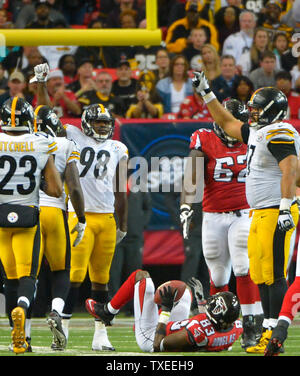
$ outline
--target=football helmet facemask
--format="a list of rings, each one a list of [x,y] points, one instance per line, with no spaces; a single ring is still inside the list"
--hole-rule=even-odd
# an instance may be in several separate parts
[[[60,120],[57,115],[52,108],[46,105],[41,105],[36,108],[34,113],[35,117],[34,122],[34,131],[36,132],[40,132],[41,131],[50,134],[55,137],[62,129],[62,124]]]
[[[213,325],[217,330],[224,330],[229,328],[238,319],[240,312],[240,304],[235,294],[228,292],[220,292],[208,298],[207,302],[205,306],[206,313]]]
[[[247,105],[249,109],[250,115],[250,126],[259,129],[263,127],[271,124],[276,121],[285,119],[287,115],[288,106],[288,102],[286,97],[284,93],[278,89],[273,87],[265,87],[259,89],[254,92],[249,101]]]
[[[222,104],[235,118],[243,122],[243,123],[248,122],[249,118],[249,114],[248,110],[245,105],[244,105],[239,101],[235,99],[230,99],[228,100],[224,100]],[[235,138],[228,136],[222,128],[215,123],[213,123],[213,127],[214,131],[221,140],[229,147],[233,147],[236,143],[241,142]]]
[[[27,101],[20,97],[16,96],[5,101],[1,108],[0,112],[1,124],[2,131],[30,132],[31,134],[33,131],[34,116],[34,112],[32,107]]]
[[[112,137],[114,130],[114,119],[108,109],[101,104],[94,104],[87,107],[83,113],[81,119],[83,132],[88,136],[94,138],[98,142],[103,142]],[[99,123],[105,123],[103,124],[100,125]]]

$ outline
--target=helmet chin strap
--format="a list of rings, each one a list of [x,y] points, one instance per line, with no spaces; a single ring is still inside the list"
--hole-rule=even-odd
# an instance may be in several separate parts
[[[103,135],[99,135],[93,128],[92,132],[93,130],[93,138],[98,142],[104,142],[108,139],[109,135],[109,133],[106,133],[108,134],[101,136]]]
[[[52,128],[47,125],[46,127],[50,133],[53,137],[56,137],[56,135]]]

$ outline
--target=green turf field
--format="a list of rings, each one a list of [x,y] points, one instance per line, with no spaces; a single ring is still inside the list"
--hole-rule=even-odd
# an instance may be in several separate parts
[[[100,356],[104,355],[125,356],[133,356],[150,355],[150,354],[143,354],[136,344],[134,334],[132,327],[133,323],[133,318],[116,318],[113,326],[108,328],[108,332],[111,343],[116,348],[116,352],[96,352],[91,350],[91,346],[94,329],[94,321],[90,316],[83,314],[76,314],[72,319],[70,323],[70,331],[68,344],[66,350],[62,352],[53,352],[50,348],[52,337],[45,318],[37,319],[32,319],[32,343],[33,353],[25,353],[17,357],[40,356]],[[288,338],[285,344],[285,353],[279,356],[300,356],[300,317],[298,317],[290,328]],[[10,330],[8,327],[8,322],[6,318],[0,318],[0,356],[17,356],[8,350],[8,346],[10,343]],[[259,355],[246,354],[240,346],[239,342],[236,342],[231,351],[225,351],[218,353],[176,353],[176,355],[201,356],[242,356],[251,357]],[[153,356],[158,356],[167,355],[167,353],[159,354],[151,354]]]

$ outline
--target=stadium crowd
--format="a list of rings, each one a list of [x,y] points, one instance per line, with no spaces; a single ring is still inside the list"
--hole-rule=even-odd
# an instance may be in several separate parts
[[[220,101],[235,99],[245,106],[256,90],[265,87],[275,87],[286,95],[288,102],[287,119],[300,119],[300,54],[298,50],[298,39],[294,37],[300,29],[300,0],[158,0],[158,25],[162,31],[163,39],[160,46],[27,46],[1,47],[0,62],[0,107],[10,99],[17,97],[24,99],[35,108],[40,105],[39,81],[33,79],[36,75],[35,67],[46,62],[50,68],[45,85],[48,97],[47,102],[59,118],[81,118],[84,111],[97,104],[102,105],[122,124],[122,119],[199,119],[213,122],[206,103],[193,84],[194,71],[204,72],[215,96]],[[91,0],[87,1],[33,0],[2,0],[0,4],[0,28],[30,29],[93,28],[146,28],[146,0]],[[112,267],[115,272],[110,281],[110,293],[115,293],[123,282],[133,271],[142,267],[141,253],[135,253],[142,248],[142,232],[147,224],[151,211],[150,198],[146,195],[136,197],[132,192],[129,196],[128,229],[141,215],[141,228],[132,227],[134,233],[133,239],[126,238],[116,249]],[[78,294],[78,286],[71,286],[72,304],[67,301],[65,311],[67,319],[71,317]],[[209,294],[209,276],[207,268],[203,273],[204,296]],[[126,272],[124,278],[120,278],[126,252]],[[197,236],[196,243],[186,245],[196,249],[202,237]],[[98,281],[95,285],[95,298],[103,298],[97,287]],[[133,313],[133,305],[126,305],[125,312]],[[37,293],[36,302],[40,301],[39,293],[43,294],[44,285]],[[44,263],[41,267],[41,275],[46,273]],[[186,280],[193,276],[187,271]],[[290,273],[290,283],[294,278],[294,274]],[[296,248],[293,259],[295,265]],[[104,346],[111,348],[110,342]]]
[[[300,80],[299,59],[295,49],[298,39],[292,37],[300,26],[299,2],[290,0],[266,1],[243,0],[193,1],[179,0],[175,1],[158,0],[158,26],[162,29],[163,40],[160,46],[69,46],[5,47],[1,54],[0,87],[0,104],[17,93],[35,106],[36,100],[36,84],[28,83],[33,75],[33,66],[46,61],[51,69],[48,86],[52,103],[60,117],[80,117],[86,105],[101,103],[106,106],[119,118],[210,118],[206,107],[191,86],[192,70],[205,71],[219,100],[231,97],[246,103],[255,89],[265,86],[277,86],[287,95],[289,102],[289,118],[298,120],[300,101]],[[146,28],[145,0],[90,1],[28,0],[10,1],[1,1],[0,28],[32,28],[36,29],[53,28]]]

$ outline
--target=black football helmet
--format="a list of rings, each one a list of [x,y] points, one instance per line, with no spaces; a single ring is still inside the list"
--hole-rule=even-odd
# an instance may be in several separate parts
[[[33,132],[34,116],[34,112],[32,107],[27,101],[20,97],[15,96],[15,97],[7,99],[2,106],[0,111],[1,125],[2,130],[5,131]]]
[[[247,105],[248,105],[250,112],[250,126],[255,127],[259,129],[272,123],[278,120],[282,120],[286,117],[288,109],[288,103],[287,98],[283,92],[276,88],[272,87],[265,87],[259,89],[254,92],[249,101]]]
[[[52,108],[46,105],[40,105],[35,109],[34,113],[35,117],[34,122],[34,130],[35,132],[40,131],[51,134],[51,135],[55,137],[62,129],[62,124],[60,120],[57,115]]]
[[[87,107],[83,113],[81,119],[83,132],[88,136],[92,137],[98,142],[103,142],[112,137],[114,130],[114,119],[109,110],[101,104],[94,104]],[[107,125],[101,127],[101,133],[97,133],[94,128],[95,122],[103,122]]]
[[[222,104],[235,118],[243,122],[243,123],[248,122],[249,118],[249,113],[247,107],[244,105],[239,101],[235,99],[227,99],[229,100],[224,100]],[[215,123],[213,123],[213,127],[214,131],[221,140],[229,147],[233,147],[236,143],[241,142],[235,138],[228,136],[222,128]]]
[[[234,321],[238,319],[240,312],[240,304],[235,294],[228,292],[220,292],[208,298],[207,302],[205,306],[206,313],[213,325],[217,330],[224,330],[228,328],[233,325]]]

